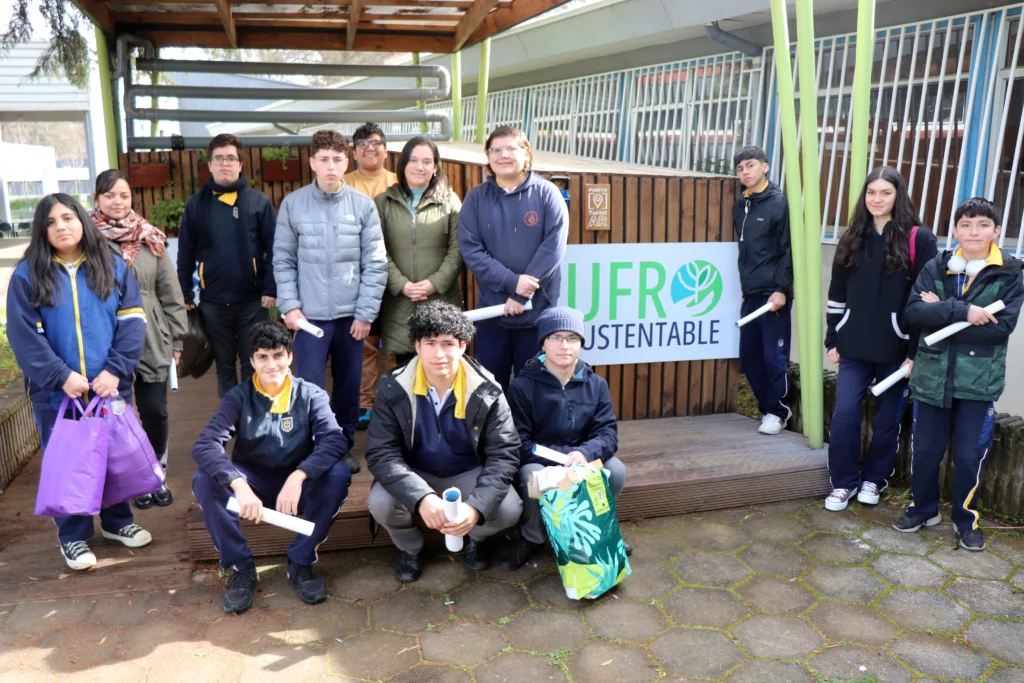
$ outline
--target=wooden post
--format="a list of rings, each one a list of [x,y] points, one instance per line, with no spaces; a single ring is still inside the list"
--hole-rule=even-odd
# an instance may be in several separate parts
[[[480,64],[478,85],[475,142],[482,144],[486,139],[487,102],[489,74],[490,50],[491,43],[489,37],[480,42]]]

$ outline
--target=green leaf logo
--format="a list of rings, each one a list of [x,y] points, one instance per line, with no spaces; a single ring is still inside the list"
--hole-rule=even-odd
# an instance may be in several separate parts
[[[674,303],[678,303],[685,300],[687,308],[693,308],[697,309],[692,315],[698,317],[705,315],[714,309],[721,299],[723,282],[720,272],[712,263],[702,260],[698,260],[682,265],[673,278],[671,290],[671,296]]]

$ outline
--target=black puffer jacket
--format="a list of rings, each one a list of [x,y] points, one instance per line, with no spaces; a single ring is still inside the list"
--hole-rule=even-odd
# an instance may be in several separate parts
[[[481,523],[490,518],[507,493],[520,464],[520,440],[507,402],[500,386],[475,359],[463,357],[462,361],[466,379],[466,419],[474,446],[483,468],[472,492],[463,492],[463,500],[480,512]],[[368,468],[376,481],[409,510],[414,511],[422,498],[435,491],[406,463],[413,445],[416,415],[413,389],[418,357],[408,363],[385,374],[377,389],[373,418],[369,426],[366,456]]]
[[[788,206],[786,197],[775,183],[770,183],[764,191],[745,196],[741,195],[733,205],[733,215],[735,228],[739,241],[739,271],[743,296],[770,295],[776,292],[783,292],[791,301],[793,289],[793,275]]]

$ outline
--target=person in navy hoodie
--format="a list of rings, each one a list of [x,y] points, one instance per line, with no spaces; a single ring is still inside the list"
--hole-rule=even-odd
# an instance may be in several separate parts
[[[531,472],[556,464],[533,454],[533,446],[539,444],[568,455],[570,465],[600,460],[609,473],[610,494],[617,499],[625,484],[627,469],[617,457],[617,424],[607,382],[579,357],[585,339],[583,314],[567,306],[547,309],[538,319],[538,337],[541,353],[529,361],[521,373],[511,382],[507,397],[521,442],[521,466],[516,482],[523,505],[519,537],[514,547],[502,557],[501,567],[509,571],[519,570],[547,541],[538,500],[528,497],[528,485]],[[632,547],[625,543],[627,556],[632,553]]]
[[[7,334],[18,365],[23,371],[44,450],[47,446],[64,397],[88,399],[89,390],[102,397],[120,396],[126,404],[131,402],[133,374],[142,354],[147,324],[138,284],[123,260],[114,254],[81,205],[69,195],[59,193],[45,196],[36,207],[29,246],[10,279],[7,300]],[[98,562],[87,543],[95,531],[92,515],[55,518],[61,551],[70,569],[87,570]],[[100,509],[102,536],[136,548],[152,542],[151,534],[136,524],[128,501]]]
[[[477,323],[476,350],[478,360],[507,391],[513,369],[517,374],[535,353],[538,316],[549,307],[557,305],[560,288],[560,264],[565,254],[568,232],[568,215],[565,202],[556,186],[532,171],[532,150],[525,132],[510,126],[501,126],[492,131],[485,144],[490,174],[486,181],[469,192],[464,200],[459,222],[459,244],[464,261],[476,279],[479,291],[477,307],[504,305],[504,317]],[[532,311],[524,311],[524,306],[532,298]]]

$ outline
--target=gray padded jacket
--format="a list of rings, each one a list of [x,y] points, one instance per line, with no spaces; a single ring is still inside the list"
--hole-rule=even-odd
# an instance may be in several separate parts
[[[274,245],[273,267],[277,286],[277,305],[282,315],[298,307],[309,320],[330,320],[352,316],[364,322],[373,322],[377,317],[388,277],[387,261],[380,221],[373,201],[344,183],[337,192],[328,193],[320,189],[315,182],[284,197],[279,210]]]

